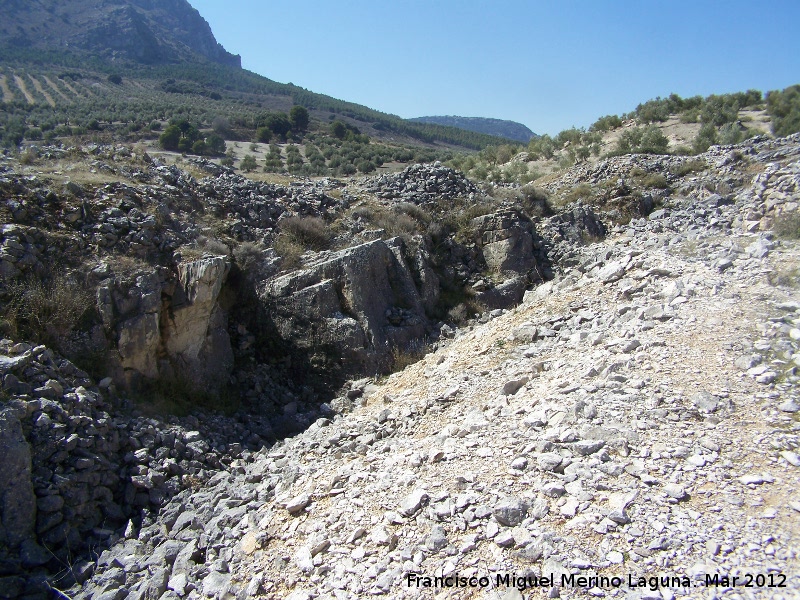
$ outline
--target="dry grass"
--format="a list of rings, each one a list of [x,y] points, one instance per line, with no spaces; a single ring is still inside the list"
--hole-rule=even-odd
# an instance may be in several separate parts
[[[76,329],[86,313],[94,306],[94,299],[88,289],[78,281],[63,272],[57,272],[46,279],[32,274],[8,286],[9,301],[3,306],[3,319],[10,330],[14,334],[59,348],[64,340]]]

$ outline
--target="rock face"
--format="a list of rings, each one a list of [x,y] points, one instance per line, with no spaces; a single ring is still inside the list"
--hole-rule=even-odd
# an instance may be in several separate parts
[[[179,265],[176,277],[163,268],[137,277],[131,286],[110,279],[98,288],[98,305],[109,337],[119,353],[118,368],[123,374],[116,378],[135,386],[143,380],[154,380],[160,377],[177,377],[206,389],[217,389],[233,368],[233,355],[227,331],[227,315],[219,303],[220,293],[231,267],[230,259],[221,257],[210,257]]]
[[[405,245],[399,237],[384,241],[378,240],[323,256],[318,263],[268,282],[260,293],[272,316],[278,335],[292,348],[314,356],[349,373],[367,373],[386,370],[395,349],[403,350],[423,340],[428,325],[421,286],[416,283],[436,276],[426,271],[421,278],[405,256]]]
[[[214,257],[179,265],[179,279],[168,305],[161,315],[164,346],[169,360],[174,369],[207,387],[220,377],[230,372],[233,366],[233,356],[227,330],[227,316],[218,302],[223,284],[231,268],[230,261],[225,257]]]
[[[537,268],[537,262],[534,256],[534,227],[530,220],[522,216],[518,211],[508,210],[474,218],[472,222],[479,236],[485,262],[490,271],[502,273],[526,274],[529,270]]]
[[[27,2],[10,2],[5,7],[7,20],[0,28],[3,34],[0,38],[16,44],[54,50],[75,49],[91,51],[112,59],[122,58],[146,64],[172,63],[182,60],[206,60],[230,66],[241,67],[241,57],[227,52],[215,39],[209,25],[186,0],[114,0],[102,3],[86,0],[46,0],[35,5]]]
[[[20,421],[11,409],[0,410],[0,454],[3,458],[0,462],[0,544],[14,548],[33,535],[36,515],[36,501],[31,480],[31,455],[30,448],[24,437]]]
[[[522,300],[525,291],[530,284],[544,279],[546,258],[541,239],[537,234],[531,220],[517,210],[507,209],[472,219],[472,225],[476,233],[476,241],[482,255],[487,270],[495,276],[503,279],[501,283],[486,289],[479,289],[476,294],[476,299],[489,309],[511,308]]]

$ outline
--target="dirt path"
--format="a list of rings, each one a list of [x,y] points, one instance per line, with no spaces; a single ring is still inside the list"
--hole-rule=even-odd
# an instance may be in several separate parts
[[[24,81],[21,77],[15,74],[13,77],[16,84],[28,103],[32,105],[36,103],[35,99],[32,94],[28,90]]]
[[[32,82],[36,91],[40,93],[44,97],[46,101],[51,107],[55,107],[56,103],[50,94],[46,92],[41,84],[36,78],[29,74],[28,76]]]
[[[70,98],[67,97],[47,75],[43,76],[43,77],[48,86],[60,96],[67,103],[71,102]]]
[[[8,81],[5,74],[1,74],[0,77],[0,91],[2,91],[3,99],[3,103],[9,103],[14,101],[14,95],[9,88]]]

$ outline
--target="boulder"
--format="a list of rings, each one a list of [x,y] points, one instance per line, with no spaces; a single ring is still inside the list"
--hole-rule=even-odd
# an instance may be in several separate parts
[[[423,341],[429,326],[424,305],[431,302],[432,271],[425,274],[429,281],[418,287],[418,278],[406,257],[406,248],[401,238],[386,240],[377,240],[336,252],[322,254],[318,260],[301,270],[267,281],[259,292],[259,296],[266,305],[278,336],[293,349],[337,364],[345,373],[371,373],[388,370],[393,354]]]
[[[472,223],[476,231],[486,264],[488,269],[493,272],[517,274],[526,274],[538,266],[534,252],[534,228],[532,222],[516,210],[505,210],[474,218]]]

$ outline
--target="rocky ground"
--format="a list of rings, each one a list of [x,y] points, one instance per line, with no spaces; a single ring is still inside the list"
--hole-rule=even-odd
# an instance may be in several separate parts
[[[0,598],[41,598],[56,586],[70,599],[249,598],[475,597],[800,598],[800,495],[798,367],[800,363],[800,244],[773,233],[798,208],[800,137],[734,148],[715,148],[701,158],[708,168],[699,173],[670,174],[681,158],[619,158],[569,172],[555,186],[617,181],[635,167],[666,173],[673,193],[652,198],[648,217],[613,226],[605,239],[576,246],[559,233],[559,218],[537,223],[557,272],[555,279],[528,291],[518,308],[492,310],[437,344],[421,361],[387,378],[354,382],[343,400],[318,412],[304,432],[273,444],[271,427],[256,416],[164,421],[130,413],[107,380],[98,383],[44,347],[4,342],[0,364],[7,399],[0,431],[6,455],[2,538],[21,551],[0,557]],[[412,191],[403,175],[387,184],[404,196]],[[23,485],[25,460],[33,462],[33,491]],[[585,207],[572,206],[570,221],[581,220]],[[24,529],[33,514],[36,520],[35,539]],[[57,562],[60,577],[47,576]]]

